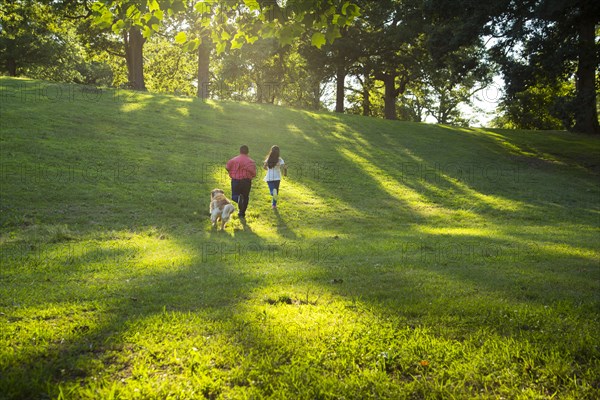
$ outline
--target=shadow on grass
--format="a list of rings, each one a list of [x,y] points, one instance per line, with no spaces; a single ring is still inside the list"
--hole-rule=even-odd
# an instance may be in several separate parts
[[[278,209],[274,209],[273,212],[276,218],[276,226],[277,234],[281,237],[285,239],[293,240],[297,240],[298,236],[296,234],[288,225],[285,220],[280,213]]]
[[[5,309],[0,318],[8,320],[4,334],[15,336],[13,356],[3,359],[1,386],[4,398],[39,398],[45,396],[56,397],[57,385],[91,378],[104,369],[119,376],[126,373],[127,363],[119,354],[129,344],[123,338],[126,331],[140,321],[169,312],[197,313],[218,319],[233,314],[234,307],[261,282],[217,261],[221,257],[235,258],[237,249],[218,245],[232,238],[223,239],[221,232],[217,240],[210,237],[206,243],[198,244],[188,238],[175,246],[192,260],[186,265],[172,264],[163,259],[164,265],[157,268],[142,261],[147,255],[142,248],[124,253],[91,249],[76,261],[68,258],[43,260],[49,267],[42,271],[33,269],[29,275],[25,273],[29,266],[2,275],[5,283],[19,289],[13,301],[22,302],[22,306],[14,308],[3,302]],[[53,320],[61,320],[68,330],[46,327],[54,331],[37,338],[34,332]],[[39,345],[18,342],[28,334],[19,333],[20,328],[10,326],[15,323],[24,325],[22,330],[34,324],[31,340],[39,340]],[[25,280],[44,294],[21,299],[19,294],[32,289],[23,288]],[[101,267],[112,268],[113,272],[105,275],[98,271]],[[85,261],[99,257],[90,265]],[[93,278],[88,275],[101,275],[103,278]],[[60,315],[63,307],[67,314]],[[55,290],[57,284],[61,289]]]

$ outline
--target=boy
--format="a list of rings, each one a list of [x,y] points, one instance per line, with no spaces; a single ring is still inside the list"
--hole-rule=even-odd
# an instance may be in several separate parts
[[[238,203],[239,210],[238,215],[240,219],[245,219],[245,214],[249,201],[249,197],[252,183],[252,179],[256,176],[256,163],[248,155],[249,151],[248,146],[242,145],[240,148],[240,154],[227,162],[226,167],[227,170],[231,179],[232,196],[232,200]]]

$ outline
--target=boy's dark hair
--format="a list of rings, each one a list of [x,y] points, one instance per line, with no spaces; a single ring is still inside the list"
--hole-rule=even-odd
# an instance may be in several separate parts
[[[249,152],[249,149],[247,145],[242,145],[240,148],[240,153],[242,154],[246,154],[246,156]]]

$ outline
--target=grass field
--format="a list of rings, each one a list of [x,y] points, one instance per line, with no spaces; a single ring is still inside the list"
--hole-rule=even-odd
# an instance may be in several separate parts
[[[0,329],[0,398],[15,399],[261,399],[450,399],[597,399],[600,395],[600,139],[561,132],[466,129],[288,109],[276,106],[212,101],[12,79],[0,78]],[[215,187],[230,188],[224,165],[246,143],[254,160],[261,161],[272,144],[279,144],[290,174],[282,183],[278,211],[273,211],[261,172],[253,185],[246,226],[235,217],[222,233],[211,229],[208,217],[209,191]]]

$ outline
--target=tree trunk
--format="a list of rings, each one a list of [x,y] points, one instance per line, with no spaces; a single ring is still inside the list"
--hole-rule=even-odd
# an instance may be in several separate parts
[[[258,103],[262,103],[263,101],[263,96],[264,92],[263,83],[259,78],[257,78],[254,80],[254,84],[256,88],[256,102]]]
[[[345,81],[346,73],[345,69],[342,65],[338,65],[336,69],[336,103],[335,112],[340,113],[344,112],[345,88]]]
[[[8,69],[9,76],[14,77],[18,76],[17,75],[17,66],[16,61],[13,57],[9,56],[9,57],[6,61],[7,71]]]
[[[396,106],[396,102],[398,90],[397,90],[395,82],[396,74],[383,74],[383,81],[385,86],[384,99],[384,119],[397,120]]]
[[[368,86],[364,86],[363,89],[363,98],[362,105],[363,111],[362,115],[365,116],[369,116],[371,115],[371,111],[370,92]]]
[[[312,96],[312,106],[314,110],[318,110],[320,107],[320,102],[321,90],[320,83],[319,81],[315,81],[313,85]]]
[[[138,27],[131,27],[128,31],[124,33],[124,39],[126,59],[128,71],[128,83],[130,88],[136,90],[145,91],[146,89],[144,80],[143,65],[143,46],[145,41]]]
[[[371,112],[370,91],[372,87],[372,83],[371,78],[369,75],[369,71],[364,71],[364,77],[362,87],[362,107],[363,111],[362,116],[371,116]]]
[[[595,22],[593,16],[587,15],[581,20],[578,27],[579,35],[579,41],[578,68],[576,74],[576,101],[575,122],[574,131],[592,134],[600,134],[600,129],[596,104],[595,76],[598,65],[597,56],[595,50]]]
[[[210,59],[210,54],[212,46],[212,42],[208,34],[204,34],[200,37],[202,41],[198,48],[198,63],[197,78],[198,82],[197,93],[197,97],[206,100],[210,97],[210,75],[209,71]]]
[[[446,98],[446,93],[442,91],[440,94],[438,108],[438,112],[436,118],[438,124],[442,124],[444,125],[448,124],[448,110]]]

